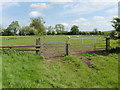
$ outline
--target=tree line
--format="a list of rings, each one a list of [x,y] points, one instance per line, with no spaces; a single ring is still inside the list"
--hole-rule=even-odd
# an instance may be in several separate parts
[[[30,18],[30,22],[31,21],[29,25],[27,26],[20,27],[22,26],[20,26],[18,21],[15,21],[11,22],[11,24],[5,29],[2,28],[2,26],[0,26],[0,35],[5,36],[12,36],[19,35],[23,36],[30,35],[105,35],[106,33],[107,32],[98,31],[98,29],[97,28],[93,29],[94,30],[89,32],[87,31],[81,31],[79,30],[79,26],[75,25],[72,26],[69,31],[67,30],[65,30],[65,26],[62,24],[56,24],[53,28],[53,26],[44,27],[46,26],[44,24],[46,23],[43,19],[42,17],[38,17],[34,18]],[[120,23],[120,18],[114,18],[112,22],[113,24],[112,26],[116,29],[112,31],[109,34],[110,37],[120,37],[120,25],[119,27]]]

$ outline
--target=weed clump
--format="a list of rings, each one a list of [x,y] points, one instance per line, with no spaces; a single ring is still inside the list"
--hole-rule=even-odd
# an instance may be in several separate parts
[[[82,65],[84,63],[80,62],[82,61],[80,60],[74,56],[68,55],[70,56],[67,56],[59,60],[62,62],[69,65],[73,65],[77,68],[79,69]]]

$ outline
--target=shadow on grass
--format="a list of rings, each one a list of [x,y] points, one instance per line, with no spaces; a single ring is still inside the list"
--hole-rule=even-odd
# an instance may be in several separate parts
[[[110,49],[109,53],[118,53],[116,54],[120,53],[120,47],[118,47]]]
[[[106,50],[103,50],[91,51],[86,52],[86,53],[91,54],[96,54],[106,56],[111,53],[114,53],[119,54],[120,52],[120,47],[114,47],[116,48],[112,48],[108,51],[110,52],[106,52]]]

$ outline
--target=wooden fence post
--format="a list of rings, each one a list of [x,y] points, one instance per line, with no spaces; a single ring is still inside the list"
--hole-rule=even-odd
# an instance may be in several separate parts
[[[36,49],[36,54],[40,55],[40,47],[36,47],[37,51]],[[36,41],[36,45],[40,45],[41,43],[40,42],[40,38],[37,38]],[[38,51],[38,49],[39,49],[39,50]]]
[[[94,49],[96,52],[96,38],[94,41]]]
[[[10,47],[10,50],[12,50],[12,47]]]
[[[110,48],[110,38],[106,38],[106,51],[109,52]]]
[[[70,43],[66,42],[66,56],[70,55],[69,54],[69,44]]]

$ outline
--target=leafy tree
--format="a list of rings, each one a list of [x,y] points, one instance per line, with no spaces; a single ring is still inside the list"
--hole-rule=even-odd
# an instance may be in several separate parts
[[[79,27],[75,25],[74,24],[71,28],[71,31],[70,31],[72,35],[78,35],[79,33]]]
[[[46,34],[46,30],[44,25],[45,23],[45,22],[42,17],[39,17],[35,18],[31,18],[30,28],[31,27],[32,27],[37,30],[37,34],[43,35]]]
[[[114,27],[116,31],[120,32],[120,18],[113,18],[113,21],[110,21],[114,24],[112,26]]]
[[[86,32],[86,35],[90,35],[90,33],[88,32]]]
[[[5,32],[8,34],[6,35],[14,35],[15,36],[19,30],[20,28],[18,21],[13,21],[7,28]]]
[[[60,24],[56,24],[55,29],[57,34],[59,35],[60,33],[60,35],[63,34],[65,29],[64,30],[64,25]]]
[[[22,27],[19,32],[19,35],[27,35],[29,32],[29,27],[27,26],[23,27]]]
[[[98,31],[98,35],[102,35],[102,32],[100,31]]]
[[[2,29],[1,31],[1,35],[4,36],[8,36],[12,35],[12,33],[5,29]]]
[[[2,25],[0,25],[0,36],[1,36],[3,32],[2,27]]]
[[[51,26],[48,26],[47,31],[48,29],[47,34],[48,35],[52,35],[53,32],[54,34],[53,29],[55,29]]]
[[[55,31],[52,31],[52,35],[55,35]]]
[[[117,33],[118,35],[117,31],[114,30],[109,33],[109,34],[111,38],[116,39],[117,39]]]
[[[35,35],[37,30],[32,27],[26,26],[24,27],[22,27],[19,32],[19,35]]]
[[[120,18],[116,18],[118,17],[112,19],[114,20],[110,22],[114,23],[112,25],[117,32],[117,35],[119,36],[117,36],[120,40]]]
[[[97,35],[98,33],[98,31],[96,27],[93,31],[94,31],[94,35]]]
[[[63,34],[65,35],[69,35],[69,32],[68,31],[64,31]]]

